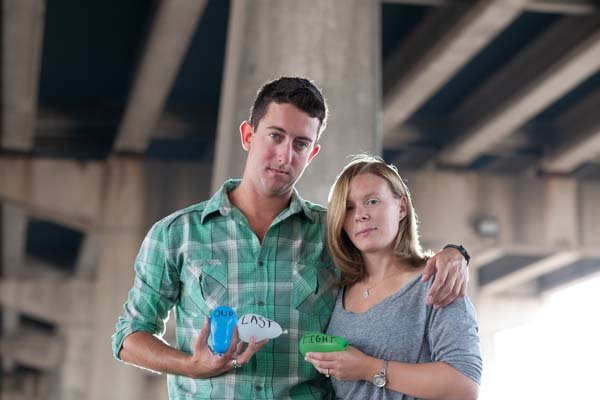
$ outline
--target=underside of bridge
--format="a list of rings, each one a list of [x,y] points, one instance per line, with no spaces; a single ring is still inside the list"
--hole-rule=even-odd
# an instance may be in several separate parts
[[[3,399],[149,399],[166,397],[165,378],[122,365],[111,359],[110,336],[132,281],[132,264],[144,234],[154,221],[177,209],[206,199],[227,177],[239,176],[245,160],[236,129],[246,117],[257,88],[266,80],[283,75],[305,75],[315,80],[327,96],[332,115],[322,141],[323,150],[308,169],[298,186],[305,197],[324,204],[330,184],[350,153],[377,153],[396,165],[412,190],[425,246],[435,249],[448,242],[461,243],[472,253],[470,293],[477,307],[484,336],[524,319],[547,293],[600,272],[600,7],[593,0],[246,0],[145,0],[84,2],[75,0],[1,0],[0,219],[0,393]]]

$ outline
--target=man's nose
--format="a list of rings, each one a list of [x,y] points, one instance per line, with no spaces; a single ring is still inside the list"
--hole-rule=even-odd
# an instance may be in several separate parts
[[[290,163],[292,158],[292,147],[291,143],[285,142],[286,143],[281,143],[278,147],[277,158],[279,163],[286,165]]]

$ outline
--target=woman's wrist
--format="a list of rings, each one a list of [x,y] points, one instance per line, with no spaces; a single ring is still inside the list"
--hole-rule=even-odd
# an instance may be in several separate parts
[[[373,357],[368,357],[364,364],[365,366],[363,375],[362,379],[366,381],[371,382],[373,378],[373,376],[379,372],[383,365],[384,361],[385,360]]]

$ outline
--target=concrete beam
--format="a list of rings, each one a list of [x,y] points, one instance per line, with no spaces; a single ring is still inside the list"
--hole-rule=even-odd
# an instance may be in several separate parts
[[[481,287],[479,293],[485,296],[503,292],[510,289],[531,281],[545,274],[560,268],[581,259],[581,254],[576,251],[565,251],[553,254],[543,259],[518,270],[503,276]]]
[[[600,154],[600,117],[597,112],[600,107],[600,91],[594,92],[576,105],[557,121],[557,131],[561,132],[563,137],[569,138],[569,140],[562,143],[555,148],[543,158],[542,163],[543,169],[550,172],[565,173],[570,173],[582,164]]]
[[[95,274],[101,249],[98,236],[95,232],[89,232],[84,239],[78,254],[75,268],[76,274],[78,277],[91,279]]]
[[[0,275],[4,277],[11,277],[16,278],[22,274],[25,261],[26,238],[27,224],[27,216],[24,209],[12,205],[7,203],[0,203]],[[3,336],[15,334],[19,328],[19,313],[9,308],[3,308],[2,317],[0,327],[0,336]],[[9,371],[13,369],[15,360],[7,356],[1,358],[2,367],[4,371]]]
[[[44,159],[16,156],[0,156],[0,201],[6,201],[26,209],[29,215],[55,221],[80,230],[89,230],[98,218],[102,201],[102,184],[105,172],[102,162],[79,162],[70,160]]]
[[[67,323],[84,322],[89,323],[91,304],[93,295],[91,283],[78,279],[54,281],[47,279],[6,278],[0,280],[0,305],[15,310],[28,314],[37,318],[55,323]]]
[[[461,7],[443,8],[432,12],[403,43],[390,58],[384,67],[384,114],[383,119],[384,145],[393,145],[395,129],[406,120],[428,99],[453,76],[485,46],[522,13],[525,0],[506,1],[502,0],[493,1],[480,1],[469,7]]]
[[[45,8],[45,0],[3,0],[2,5],[2,63],[1,95],[2,103],[1,112],[2,122],[0,147],[12,151],[31,152],[34,144],[34,133],[36,117],[38,87],[41,63]]]
[[[445,163],[456,165],[467,165],[496,145],[537,114],[594,73],[600,68],[600,20],[593,17],[565,17],[547,31],[514,60],[505,67],[478,90],[459,108],[453,118],[459,125],[467,125],[462,134],[441,152],[440,159]]]
[[[206,0],[189,1],[173,0],[161,0],[158,5],[158,9],[150,30],[134,81],[133,88],[130,94],[124,118],[114,145],[114,152],[144,152],[148,146],[152,133],[159,118],[198,24],[206,5]]]
[[[525,11],[548,13],[579,15],[591,14],[598,10],[598,5],[591,0],[531,0],[524,5]],[[386,3],[425,6],[444,6],[467,5],[473,2],[470,0],[384,0],[381,2]]]
[[[22,365],[36,369],[43,370],[52,370],[58,367],[61,358],[63,347],[62,343],[56,336],[32,330],[24,330],[12,335],[4,336],[0,337],[0,354],[10,358]]]

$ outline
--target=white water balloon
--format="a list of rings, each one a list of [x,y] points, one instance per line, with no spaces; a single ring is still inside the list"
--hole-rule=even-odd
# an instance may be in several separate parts
[[[279,336],[283,333],[288,333],[283,331],[280,325],[276,322],[260,315],[256,314],[245,314],[239,318],[237,323],[239,338],[243,341],[249,343],[252,336],[255,336],[255,342],[259,342],[265,339],[273,339]]]

